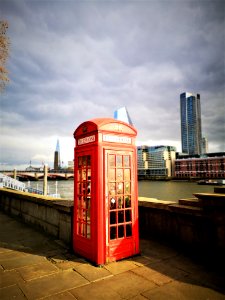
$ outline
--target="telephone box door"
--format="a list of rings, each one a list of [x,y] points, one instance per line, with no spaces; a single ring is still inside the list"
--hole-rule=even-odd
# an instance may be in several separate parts
[[[138,237],[137,212],[137,186],[135,183],[136,180],[134,172],[135,168],[134,165],[135,160],[133,156],[135,155],[133,151],[121,151],[105,150],[105,188],[106,210],[108,213],[106,228],[106,242],[107,246],[106,253],[106,261],[112,261],[120,259],[124,257],[131,256],[139,252]]]
[[[75,178],[75,188],[74,193],[75,197],[74,208],[74,214],[75,218],[74,227],[74,236],[76,236],[76,242],[74,246],[77,252],[87,257],[92,258],[93,249],[91,241],[93,232],[91,230],[92,220],[91,215],[91,209],[93,202],[93,191],[92,186],[93,180],[93,176],[92,172],[93,168],[93,156],[90,150],[83,152],[77,152],[75,160],[76,169]]]

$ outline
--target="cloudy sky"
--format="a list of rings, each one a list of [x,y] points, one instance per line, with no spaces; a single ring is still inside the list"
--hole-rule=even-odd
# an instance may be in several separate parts
[[[10,54],[7,67],[9,71],[10,83],[1,97],[1,139],[0,143],[1,169],[27,167],[31,161],[33,165],[41,165],[43,161],[52,167],[57,138],[60,142],[61,158],[66,166],[68,161],[73,159],[73,150],[74,144],[73,133],[79,124],[87,120],[98,117],[113,117],[113,111],[125,105],[138,132],[137,143],[153,145],[165,144],[177,146],[177,151],[181,151],[180,132],[180,117],[179,94],[185,91],[201,94],[202,121],[203,135],[209,139],[209,152],[224,151],[225,127],[225,2],[214,0],[191,1],[187,0],[101,0],[97,1],[47,0],[0,0],[0,19],[5,19],[9,22]]]

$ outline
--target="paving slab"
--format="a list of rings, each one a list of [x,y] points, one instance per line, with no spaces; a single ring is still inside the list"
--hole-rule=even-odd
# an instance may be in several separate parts
[[[66,261],[63,261],[55,263],[55,265],[58,269],[63,270],[76,270],[77,267],[82,264],[81,262],[77,261],[78,262],[74,261],[64,260]]]
[[[0,253],[0,263],[1,263],[8,260],[13,259],[17,259],[15,258],[21,259],[23,257],[28,255],[28,253],[17,251],[5,250]]]
[[[44,298],[44,300],[74,300],[78,299],[74,297],[71,293],[66,291],[66,292],[61,293],[52,295]]]
[[[196,283],[196,281],[203,285],[216,289],[225,293],[225,273],[223,269],[218,270],[218,266],[213,267],[211,266],[206,268],[205,266],[201,264],[197,261],[196,260],[194,261],[191,259],[182,255],[180,255],[166,262],[166,264],[167,268],[171,270],[177,269],[185,271],[191,279],[192,278]]]
[[[144,255],[136,255],[138,256],[133,256],[135,257],[131,258],[131,261],[135,263],[135,265],[140,266],[148,265],[149,264],[159,262],[161,259],[154,258],[148,257]]]
[[[49,296],[55,294],[66,291],[70,289],[84,285],[89,283],[86,279],[79,274],[73,271],[65,271],[55,274],[39,278],[25,283],[20,285],[21,289],[29,300],[37,299],[43,297]]]
[[[105,267],[108,271],[114,275],[118,274],[134,269],[138,267],[138,266],[134,261],[127,259],[129,260],[125,260],[109,263],[111,264],[106,264]]]
[[[225,299],[225,295],[222,294],[216,291],[210,289],[206,287],[204,287],[197,285],[185,283],[177,281],[174,281],[170,283],[142,293],[142,295],[148,299],[153,300],[178,300],[176,299],[183,300],[223,300]]]
[[[94,281],[107,278],[113,275],[104,267],[98,267],[88,264],[81,264],[74,268],[74,270],[80,274],[89,281],[91,282]]]
[[[89,300],[87,299],[94,300],[117,300],[124,299],[123,297],[109,286],[106,286],[104,280],[103,280],[96,282],[92,283],[87,286],[80,287],[69,291],[76,299],[83,300]]]
[[[118,293],[121,297],[125,299],[129,299],[138,295],[145,291],[146,291],[155,287],[156,287],[156,284],[130,271],[127,271],[114,276],[103,281],[100,282],[105,286],[106,290],[111,289]]]
[[[142,267],[137,268],[131,271],[134,273],[148,280],[157,285],[162,285],[171,282],[173,279],[171,277],[167,276],[162,273],[156,271],[146,266],[142,266]]]
[[[17,270],[18,273],[20,274],[24,281],[28,281],[42,277],[48,275],[59,272],[59,269],[51,263],[49,261],[45,261],[40,263],[19,268]]]
[[[186,277],[186,276],[190,275],[190,273],[184,270],[183,270],[179,267],[171,266],[169,262],[173,260],[164,260],[153,264],[151,263],[145,266],[154,271],[158,273],[163,274],[173,280]]]
[[[0,276],[0,288],[8,287],[12,285],[14,285],[19,282],[24,280],[22,278],[15,270],[12,271],[2,272]],[[0,295],[1,296],[1,293]],[[1,297],[0,298],[1,300]]]
[[[3,300],[7,300],[11,299],[22,300],[27,299],[18,285],[12,285],[14,286],[7,287],[0,289],[0,299]]]
[[[38,264],[39,263],[47,261],[45,260],[47,259],[42,256],[36,255],[29,255],[31,254],[23,256],[14,258],[12,258],[7,260],[3,260],[2,259],[1,264],[5,270],[10,270],[34,264]]]

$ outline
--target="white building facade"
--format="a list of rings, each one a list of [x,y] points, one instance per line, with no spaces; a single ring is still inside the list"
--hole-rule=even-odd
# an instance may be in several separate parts
[[[174,176],[175,172],[176,147],[172,146],[163,146],[165,145],[157,146],[149,146],[143,145],[137,147],[138,165],[138,175],[139,179],[168,179]]]

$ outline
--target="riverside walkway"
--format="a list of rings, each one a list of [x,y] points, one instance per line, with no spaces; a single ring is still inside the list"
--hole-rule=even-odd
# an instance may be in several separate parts
[[[215,266],[203,265],[173,249],[153,241],[141,240],[142,255],[116,262],[110,263],[101,268],[93,266],[85,260],[75,255],[64,245],[59,241],[16,220],[0,212],[0,299],[45,299],[92,300],[111,299],[115,300],[126,299],[140,300],[153,299],[163,300],[178,299],[198,300],[205,299],[225,299],[225,270],[218,270]]]

